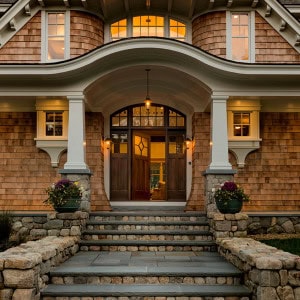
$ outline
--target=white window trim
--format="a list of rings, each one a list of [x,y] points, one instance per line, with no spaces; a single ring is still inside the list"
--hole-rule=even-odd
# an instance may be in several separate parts
[[[34,140],[36,141],[36,147],[46,152],[50,156],[51,162],[52,167],[57,167],[59,163],[59,159],[62,153],[67,149],[68,141],[68,127],[69,111],[68,102],[65,100],[38,99],[36,104],[37,116],[37,136]],[[46,112],[50,111],[56,111],[63,112],[63,136],[46,136]]]
[[[254,151],[260,148],[260,141],[261,141],[259,128],[260,122],[259,116],[261,107],[259,100],[228,100],[227,106],[228,138],[228,142],[229,150],[235,155],[239,169],[245,166],[245,160],[247,156],[250,152]],[[236,112],[243,112],[250,113],[250,136],[234,136],[233,123],[233,114]]]
[[[42,29],[41,32],[41,62],[56,62],[66,60],[70,58],[70,12],[69,10],[65,10],[59,11],[55,10],[51,11],[52,10],[46,10],[48,11],[43,10],[41,16]],[[64,59],[60,60],[48,60],[48,40],[47,42],[48,36],[47,32],[48,18],[48,13],[64,13],[65,15],[65,46]]]
[[[232,57],[232,52],[231,41],[232,37],[231,26],[232,26],[231,21],[231,17],[233,13],[237,14],[239,13],[243,14],[247,13],[249,16],[249,60],[245,61],[238,61],[241,62],[245,62],[254,63],[255,61],[255,11],[245,11],[247,12],[239,11],[226,11],[226,58],[229,60],[233,60]]]

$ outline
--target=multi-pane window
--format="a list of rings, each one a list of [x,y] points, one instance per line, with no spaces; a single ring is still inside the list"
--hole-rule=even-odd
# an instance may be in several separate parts
[[[133,22],[132,35],[133,37],[144,36],[155,36],[164,37],[164,19],[163,17],[155,16],[136,16],[138,17],[133,17]]]
[[[47,59],[48,61],[55,60],[60,60],[65,58],[65,47],[66,49],[65,40],[65,18],[65,13],[60,12],[58,13],[52,12],[47,14],[47,39],[46,37],[47,43]]]
[[[112,117],[112,126],[114,126],[118,127],[127,126],[128,124],[128,112],[129,111],[125,110],[121,112],[116,114]]]
[[[46,130],[45,135],[48,136],[62,136],[63,134],[63,112],[46,112]]]
[[[233,128],[234,136],[249,136],[250,134],[250,113],[246,112],[235,112],[233,115]]]
[[[185,127],[185,116],[178,112],[165,106],[160,105],[156,104],[152,104],[148,109],[145,105],[139,105],[133,106],[117,112],[111,116],[111,126],[114,127],[161,127],[165,126],[173,128],[178,127]]]
[[[186,38],[186,28],[185,24],[172,19],[170,19],[169,24],[169,37],[175,39],[184,41]]]
[[[111,27],[111,39],[114,40],[112,41],[117,40],[128,37],[127,36],[127,21],[128,20],[125,19],[121,20],[112,24]]]
[[[123,19],[111,24],[110,29],[110,38],[112,41],[128,37],[129,36],[137,37],[146,36],[150,36],[167,37],[178,40],[185,41],[187,37],[186,29],[187,25],[171,18],[164,17],[151,15],[146,15],[144,16],[136,16],[130,19]]]
[[[159,126],[164,126],[164,107],[156,106],[151,106],[148,110],[144,105],[142,106],[138,106],[133,108],[132,119],[132,126],[136,127],[143,126],[141,127],[148,126],[156,126],[161,127]]]
[[[248,61],[249,59],[249,15],[247,14],[237,14],[233,13],[231,19],[232,31],[231,29],[232,34],[231,38],[232,52],[232,58],[233,60],[242,61]]]
[[[174,111],[170,110],[169,111],[169,126],[172,127],[180,127],[185,126],[185,118],[180,114]]]
[[[241,13],[231,12],[227,12],[227,58],[231,60],[239,61],[244,62],[254,62],[255,58],[255,47],[254,42],[255,37],[254,26],[255,16],[252,11],[248,13],[246,12]]]

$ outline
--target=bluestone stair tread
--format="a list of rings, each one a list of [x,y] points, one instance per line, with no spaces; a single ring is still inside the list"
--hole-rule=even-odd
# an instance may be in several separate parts
[[[103,216],[107,217],[108,216],[138,216],[153,217],[151,216],[160,217],[165,217],[163,216],[170,217],[201,217],[206,218],[206,214],[204,213],[194,212],[190,211],[186,212],[182,211],[165,211],[161,210],[155,211],[136,211],[132,210],[134,211],[114,211],[102,212],[90,213],[90,217]]]
[[[80,276],[86,277],[91,276],[171,276],[175,277],[177,276],[181,277],[183,276],[194,277],[198,277],[211,276],[209,277],[241,276],[241,272],[236,269],[218,265],[215,265],[215,268],[208,267],[197,267],[197,264],[193,263],[195,267],[173,266],[160,267],[152,266],[116,266],[93,266],[92,268],[86,267],[85,268],[79,267],[59,268],[50,272],[50,275],[58,277],[63,276],[73,276],[71,277]]]
[[[81,240],[80,243],[82,245],[86,245],[88,246],[95,245],[99,246],[103,245],[108,246],[106,245],[115,246],[119,245],[136,246],[163,246],[167,245],[178,246],[214,246],[217,244],[216,243],[212,241],[200,240],[201,241],[195,240],[188,240],[190,241],[182,240],[110,240],[105,239],[101,240]]]
[[[250,291],[245,286],[217,285],[206,285],[198,286],[200,285],[172,284],[161,285],[153,284],[136,284],[132,285],[118,284],[109,284],[105,285],[97,284],[98,285],[93,284],[85,285],[87,284],[66,285],[68,284],[60,285],[50,285],[41,292],[43,296],[54,296],[64,297],[68,296],[79,297],[86,296],[84,297],[101,296],[174,296],[209,296],[213,297],[238,296],[250,296]]]

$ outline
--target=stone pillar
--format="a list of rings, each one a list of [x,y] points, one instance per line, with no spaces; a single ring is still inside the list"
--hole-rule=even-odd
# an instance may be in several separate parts
[[[212,124],[211,129],[211,162],[209,166],[209,170],[230,170],[233,168],[229,162],[228,151],[228,144],[227,121],[227,97],[223,96],[212,96],[211,113],[211,120]]]
[[[72,181],[75,181],[79,183],[79,184],[83,189],[82,198],[80,206],[80,210],[88,212],[90,212],[91,208],[90,200],[91,198],[91,193],[90,178],[92,174],[89,170],[68,170],[64,169],[59,171],[59,172],[62,176],[62,178],[66,178]]]
[[[215,201],[213,197],[214,192],[218,187],[219,189],[220,185],[226,181],[233,181],[233,175],[235,174],[235,170],[231,170],[231,172],[227,171],[227,172],[223,171],[223,173],[220,171],[213,172],[213,171],[209,172],[208,170],[203,174],[206,178],[205,191],[205,205],[207,214],[214,213],[218,212]]]
[[[69,114],[68,137],[68,148],[67,161],[64,166],[64,169],[70,169],[75,170],[73,169],[87,170],[88,168],[85,161],[86,160],[85,153],[85,115],[84,96],[68,96],[69,102]]]

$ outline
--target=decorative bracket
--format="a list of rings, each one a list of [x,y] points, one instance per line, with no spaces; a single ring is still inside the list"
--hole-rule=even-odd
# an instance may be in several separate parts
[[[248,154],[260,148],[260,140],[240,141],[235,141],[237,140],[233,141],[228,141],[229,146],[229,150],[233,153],[237,161],[238,167],[242,169],[245,165],[245,160]]]
[[[279,29],[280,31],[284,31],[286,28],[287,24],[285,20],[281,20],[281,24]]]
[[[270,17],[271,16],[272,8],[268,5],[267,5],[265,13],[265,17]]]
[[[30,6],[28,3],[26,6],[25,4],[24,11],[25,9],[25,13],[27,16],[31,16],[31,11]]]
[[[13,19],[15,18],[11,19],[9,23],[10,29],[15,31],[16,29],[15,23],[15,19]]]

